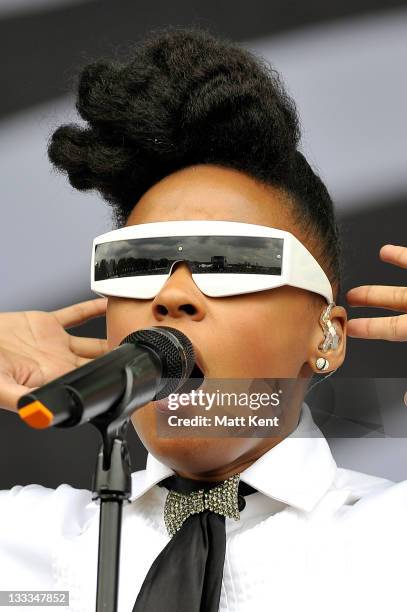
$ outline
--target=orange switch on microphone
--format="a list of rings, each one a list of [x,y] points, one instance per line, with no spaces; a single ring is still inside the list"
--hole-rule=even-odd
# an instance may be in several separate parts
[[[41,429],[49,427],[52,423],[53,415],[49,409],[45,406],[38,400],[37,400],[29,404],[18,410],[18,414],[25,423],[30,426],[37,429]]]

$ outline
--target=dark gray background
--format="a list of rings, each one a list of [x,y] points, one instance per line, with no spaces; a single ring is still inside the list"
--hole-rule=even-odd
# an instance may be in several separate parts
[[[110,209],[97,195],[74,192],[65,179],[52,171],[46,157],[46,142],[55,126],[76,119],[71,84],[78,67],[103,54],[121,54],[149,28],[167,24],[201,24],[238,41],[268,58],[279,70],[298,105],[303,125],[303,151],[323,178],[334,198],[346,248],[344,290],[364,283],[407,285],[407,272],[379,261],[379,248],[386,243],[407,245],[407,185],[405,144],[407,133],[404,110],[406,105],[407,9],[404,2],[371,0],[295,2],[205,3],[147,1],[129,2],[49,0],[0,0],[0,34],[2,95],[0,99],[1,225],[1,256],[3,276],[0,310],[53,309],[95,296],[89,290],[90,243],[95,235],[111,229]],[[97,434],[89,425],[73,430],[31,431],[13,413],[0,413],[0,489],[33,482],[55,487],[62,482],[89,489],[98,442]],[[396,439],[330,440],[338,464],[398,480],[407,478],[407,443]],[[406,377],[406,343],[347,339],[347,358],[338,375],[360,377],[360,401],[370,392],[362,377]],[[145,452],[133,430],[128,436],[135,469],[144,466]],[[70,331],[75,334],[106,337],[103,318]],[[347,308],[349,317],[387,315],[391,312],[348,308],[342,297],[339,302]],[[323,392],[314,395],[314,409],[324,398]],[[351,397],[357,411],[358,397]]]

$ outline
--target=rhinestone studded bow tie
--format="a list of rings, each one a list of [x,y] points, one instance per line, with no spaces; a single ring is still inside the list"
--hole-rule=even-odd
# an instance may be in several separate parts
[[[213,512],[238,521],[240,517],[238,499],[238,492],[240,475],[236,474],[218,485],[208,490],[201,489],[187,494],[170,490],[167,496],[164,509],[164,519],[169,535],[172,536],[177,532],[188,517],[194,514],[209,510]]]

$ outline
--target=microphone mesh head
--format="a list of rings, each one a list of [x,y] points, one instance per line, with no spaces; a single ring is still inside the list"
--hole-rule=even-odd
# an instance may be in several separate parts
[[[157,326],[143,329],[133,332],[124,338],[120,344],[136,342],[139,345],[145,346],[153,350],[159,357],[163,365],[162,379],[165,379],[165,384],[152,400],[154,401],[166,398],[169,394],[177,391],[185,382],[189,377],[193,369],[195,362],[195,356],[192,343],[188,337],[182,332],[174,328],[166,326]]]

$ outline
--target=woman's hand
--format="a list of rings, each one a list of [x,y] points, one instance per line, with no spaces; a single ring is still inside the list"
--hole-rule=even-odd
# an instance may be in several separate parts
[[[23,395],[74,369],[75,369],[108,352],[107,340],[73,336],[64,329],[77,326],[95,317],[103,316],[106,312],[107,298],[96,298],[50,312],[40,311],[8,312],[0,313],[0,407],[15,411],[17,410],[17,400]]]
[[[373,339],[380,339],[392,341],[407,341],[407,314],[386,317],[362,318],[349,320],[347,326],[347,335],[358,338]],[[371,285],[355,287],[346,293],[346,299],[351,306],[362,306],[384,308],[407,313],[407,287]],[[384,245],[380,250],[379,254],[382,261],[407,269],[407,247],[391,245]]]

